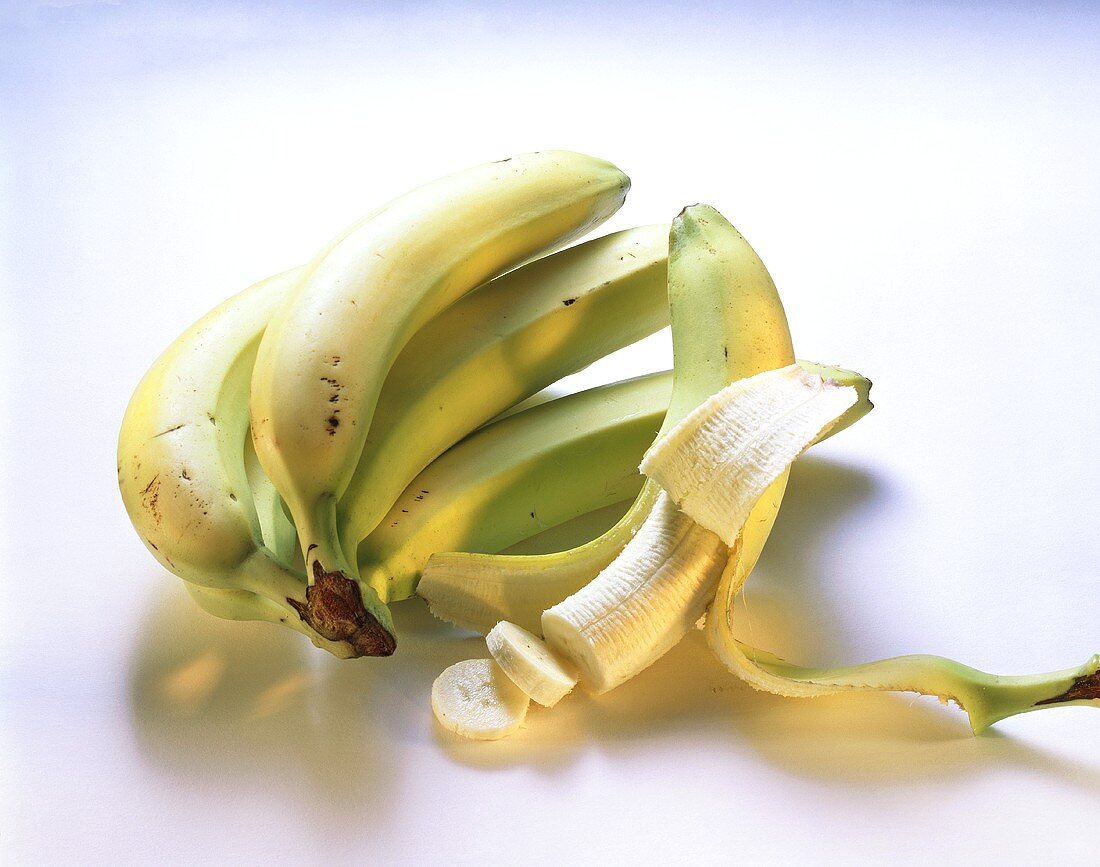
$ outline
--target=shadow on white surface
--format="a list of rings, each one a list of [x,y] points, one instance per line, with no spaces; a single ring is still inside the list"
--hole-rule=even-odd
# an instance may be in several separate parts
[[[434,620],[418,598],[393,606],[400,639],[398,653],[390,659],[339,661],[317,651],[296,634],[267,624],[222,622],[197,609],[178,584],[163,577],[135,647],[131,679],[132,715],[138,743],[146,757],[175,775],[189,776],[201,786],[240,788],[283,785],[304,796],[323,793],[326,809],[335,814],[374,805],[383,817],[401,781],[403,758],[416,751],[444,751],[451,760],[474,769],[521,767],[552,776],[591,750],[612,756],[671,741],[764,759],[785,773],[840,782],[909,785],[995,772],[1010,765],[1100,794],[1100,768],[1080,765],[995,732],[975,739],[961,710],[942,708],[933,700],[906,695],[856,694],[807,700],[786,699],[753,691],[726,672],[697,632],[631,682],[605,696],[571,695],[551,711],[532,705],[525,728],[507,740],[489,743],[467,742],[441,730],[432,718],[429,698],[432,681],[445,667],[461,659],[487,655],[481,639]],[[806,461],[784,507],[784,531],[776,533],[769,556],[794,586],[807,587],[836,521],[880,497],[879,483],[864,473],[828,461]],[[769,617],[768,647],[812,647],[828,640],[780,617]],[[830,651],[844,651],[833,638]]]

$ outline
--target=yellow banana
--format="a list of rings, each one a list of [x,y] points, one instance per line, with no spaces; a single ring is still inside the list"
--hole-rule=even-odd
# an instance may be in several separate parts
[[[353,581],[354,569],[339,540],[336,508],[357,467],[386,375],[414,331],[462,295],[496,275],[555,246],[562,245],[599,224],[619,207],[630,184],[626,176],[606,162],[570,152],[542,152],[470,169],[432,183],[399,198],[346,235],[315,262],[289,302],[280,308],[263,336],[253,376],[251,404],[253,434],[260,462],[289,508],[298,531],[309,585],[300,617],[331,640],[347,640],[363,655],[389,655],[396,646],[389,610],[369,584]]]

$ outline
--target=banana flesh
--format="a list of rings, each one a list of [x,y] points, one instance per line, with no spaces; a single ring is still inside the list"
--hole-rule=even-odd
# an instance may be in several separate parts
[[[656,442],[643,461],[643,471],[664,487],[652,514],[617,559],[589,585],[542,615],[542,627],[548,644],[580,667],[586,686],[598,694],[616,687],[662,656],[697,622],[710,603],[731,552],[756,501],[806,447],[857,402],[855,389],[832,385],[794,365],[741,379],[711,397]]]
[[[726,561],[727,549],[718,537],[679,512],[668,494],[661,493],[649,518],[612,564],[587,586],[542,614],[542,631],[548,645],[579,669],[586,689],[598,694],[613,689],[656,661],[687,633],[705,610],[714,593]]]
[[[507,621],[501,621],[486,635],[486,645],[492,657],[509,678],[527,695],[535,702],[545,707],[552,707],[568,694],[577,683],[578,677],[572,665],[565,661],[537,636]]]
[[[289,509],[298,532],[309,584],[301,617],[332,640],[348,640],[365,655],[390,655],[396,646],[389,610],[368,583],[354,581],[355,570],[339,539],[336,505],[351,481],[368,434],[385,377],[405,344],[421,326],[458,298],[494,276],[588,231],[619,209],[629,185],[627,177],[607,162],[568,152],[541,152],[466,170],[406,194],[351,231],[315,261],[289,301],[277,310],[261,341],[252,380],[251,403],[252,431],[259,460]]]
[[[444,670],[432,684],[431,701],[434,715],[444,729],[466,738],[481,740],[496,740],[510,735],[523,725],[531,699],[490,659],[473,659],[457,663]]]

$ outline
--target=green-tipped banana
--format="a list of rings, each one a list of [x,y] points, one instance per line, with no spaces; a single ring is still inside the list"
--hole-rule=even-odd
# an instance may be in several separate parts
[[[390,655],[396,646],[389,609],[368,584],[354,581],[353,553],[342,550],[335,509],[359,462],[383,383],[397,356],[416,330],[462,295],[504,271],[589,231],[620,207],[630,183],[626,176],[608,162],[569,152],[555,151],[525,155],[457,173],[410,192],[355,228],[312,265],[291,300],[280,308],[263,336],[253,376],[251,404],[253,434],[261,464],[286,503],[297,527],[309,584],[301,618],[332,640],[348,640],[362,655]]]
[[[373,585],[384,581],[395,586],[390,595],[398,598],[410,595],[430,555],[441,550],[499,551],[547,528],[590,511],[625,500],[638,491],[643,481],[636,467],[659,427],[669,400],[672,374],[660,373],[579,392],[518,412],[479,430],[430,464],[406,489],[377,529],[359,547],[359,569]]]
[[[416,592],[427,600],[434,615],[441,619],[484,634],[499,621],[508,620],[540,635],[542,612],[577,592],[612,562],[636,533],[647,513],[642,509],[646,502],[652,508],[657,487],[651,484],[644,487],[641,497],[614,527],[593,541],[565,552],[533,555],[497,555],[462,552],[434,553],[426,564]],[[800,360],[798,366],[825,379],[856,389],[858,400],[819,440],[827,439],[866,415],[874,407],[869,398],[871,382],[854,371]]]

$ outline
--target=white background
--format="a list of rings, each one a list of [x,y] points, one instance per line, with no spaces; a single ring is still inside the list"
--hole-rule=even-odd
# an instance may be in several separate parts
[[[695,635],[631,683],[598,700],[575,695],[500,744],[457,743],[432,725],[429,684],[445,665],[484,650],[433,621],[416,601],[397,606],[403,646],[395,659],[337,662],[270,625],[222,623],[199,612],[131,532],[116,490],[114,444],[124,405],[142,372],[183,327],[237,288],[303,260],[345,224],[393,194],[452,169],[526,150],[563,146],[611,158],[633,177],[633,193],[607,229],[668,220],[685,204],[703,200],[720,208],[756,246],[782,290],[800,356],[854,367],[874,379],[875,413],[798,464],[774,535],[748,595],[747,635],[798,662],[841,663],[927,650],[1006,674],[1076,666],[1100,648],[1097,343],[1100,313],[1100,13],[1094,4],[879,3],[545,5],[517,3],[130,3],[9,6],[0,25],[0,275],[3,279],[3,583],[0,640],[0,849],[13,863],[286,861],[319,863],[710,862],[787,863],[1094,860],[1100,715],[1085,707],[1017,716],[974,739],[960,711],[910,696],[862,695],[799,702],[754,693],[732,681]],[[668,365],[666,336],[590,370],[575,385]]]

